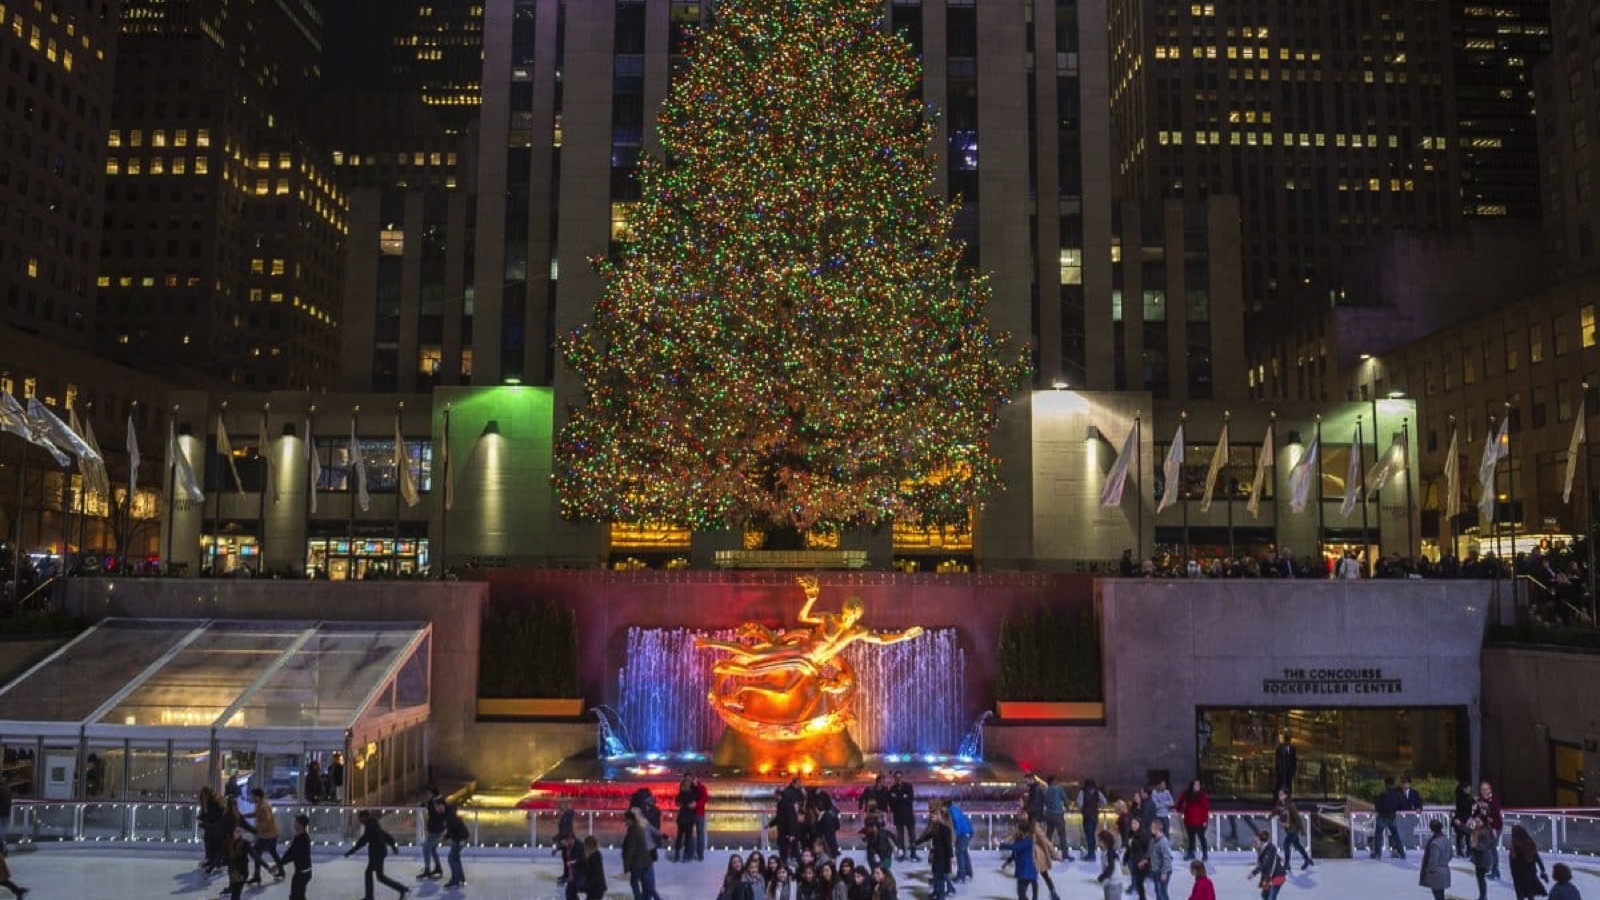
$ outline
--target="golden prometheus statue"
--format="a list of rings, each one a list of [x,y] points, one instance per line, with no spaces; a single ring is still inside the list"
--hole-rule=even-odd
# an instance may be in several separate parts
[[[841,653],[856,642],[884,645],[910,639],[924,633],[919,625],[897,633],[875,633],[859,624],[865,609],[860,598],[847,598],[839,612],[813,612],[820,591],[816,577],[802,576],[796,579],[806,598],[796,618],[801,627],[774,630],[752,621],[739,626],[733,640],[697,638],[695,647],[726,652],[712,667],[714,678],[708,700],[728,726],[712,758],[715,764],[756,770],[760,772],[807,773],[817,768],[859,768],[863,763],[861,751],[849,734],[857,686],[854,670]]]

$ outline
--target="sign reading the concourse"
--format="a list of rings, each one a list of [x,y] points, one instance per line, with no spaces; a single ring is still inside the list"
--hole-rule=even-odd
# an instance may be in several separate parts
[[[1262,683],[1263,694],[1279,696],[1306,695],[1367,695],[1380,694],[1397,695],[1403,693],[1403,680],[1397,677],[1386,677],[1383,668],[1328,668],[1285,668],[1280,670],[1278,677],[1264,679]]]

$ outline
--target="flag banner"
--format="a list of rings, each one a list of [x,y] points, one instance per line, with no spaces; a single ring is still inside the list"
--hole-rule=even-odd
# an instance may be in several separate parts
[[[264,411],[261,417],[260,429],[258,437],[258,452],[265,463],[265,483],[262,488],[270,497],[272,503],[276,504],[280,502],[280,494],[277,484],[276,461],[268,426],[268,416]]]
[[[365,461],[356,434],[356,422],[352,419],[350,436],[347,451],[350,458],[349,463],[351,467],[350,477],[354,478],[359,508],[363,511],[368,511],[370,507]]]
[[[1388,451],[1380,461],[1366,477],[1365,494],[1369,500],[1380,491],[1397,475],[1405,471],[1406,459],[1405,433],[1396,435]]]
[[[132,415],[130,414],[127,420],[126,437],[126,447],[129,457],[129,475],[128,504],[131,510],[136,489],[138,470],[141,463],[141,455]]]
[[[309,512],[313,514],[317,513],[318,491],[322,470],[316,444],[312,430],[312,420],[307,417],[305,430],[308,459],[308,496]]]
[[[1580,451],[1586,443],[1586,413],[1581,407],[1575,419],[1574,427],[1567,452],[1567,463],[1564,481],[1563,494],[1563,504],[1569,504],[1576,473],[1580,458]]]
[[[1208,469],[1204,485],[1202,499],[1200,508],[1202,512],[1209,511],[1212,504],[1214,489],[1220,474],[1226,463],[1229,453],[1229,445],[1228,424],[1224,423]]]
[[[108,472],[104,461],[104,457],[91,423],[88,419],[83,420],[81,431],[75,413],[69,409],[69,424],[82,435],[83,439],[95,455],[95,462],[84,470],[87,490],[105,498],[109,501],[111,492]]]
[[[173,486],[176,496],[197,503],[204,503],[205,497],[189,460],[182,450],[177,436],[175,422],[169,425],[169,438],[167,450],[167,465],[173,474]]]
[[[237,491],[241,496],[245,493],[242,485],[242,481],[236,466],[233,450],[221,413],[217,417],[216,439],[217,443],[216,452],[226,459]]]
[[[1478,506],[1483,521],[1479,526],[1493,522],[1496,496],[1495,485],[1495,477],[1498,461],[1509,454],[1508,417],[1503,417],[1496,433],[1491,439],[1487,439],[1479,470],[1480,496]]]
[[[1182,469],[1185,453],[1183,427],[1181,423],[1177,429],[1171,446],[1163,464],[1163,471],[1165,481],[1161,498],[1157,508],[1157,514],[1175,504],[1181,493],[1182,485]]]
[[[1265,487],[1267,470],[1275,457],[1273,426],[1269,425],[1265,434],[1262,446],[1258,455],[1256,467],[1252,482],[1251,494],[1246,506],[1247,512],[1254,518],[1259,517],[1260,501]]]
[[[13,434],[31,443],[33,439],[26,412],[15,398],[8,392],[0,392],[0,431]]]
[[[398,413],[395,418],[395,424],[393,461],[396,471],[398,493],[408,507],[414,507],[421,501],[411,472],[410,459],[406,449],[400,425],[400,418]]]
[[[1444,475],[1446,484],[1445,513],[1447,519],[1453,519],[1460,514],[1460,462],[1457,430],[1453,428],[1447,456],[1445,460]]]
[[[1306,453],[1290,471],[1290,508],[1292,513],[1303,513],[1307,505],[1313,485],[1320,482],[1320,436],[1316,436],[1312,441]]]
[[[70,468],[72,457],[77,457],[81,465],[98,459],[83,440],[65,423],[35,397],[30,397],[26,412],[28,423],[32,432],[31,442],[48,450],[64,468]]]
[[[1359,426],[1353,432],[1349,453],[1344,494],[1340,510],[1341,517],[1348,518],[1359,499],[1362,481],[1362,468],[1364,457],[1364,443]]]
[[[441,464],[444,483],[444,510],[453,510],[454,498],[453,469],[450,451],[450,416],[448,408],[444,414],[442,444],[442,457]]]
[[[1113,508],[1121,505],[1124,490],[1131,464],[1138,451],[1137,442],[1139,428],[1136,426],[1130,430],[1102,489],[1100,504],[1102,508]]]

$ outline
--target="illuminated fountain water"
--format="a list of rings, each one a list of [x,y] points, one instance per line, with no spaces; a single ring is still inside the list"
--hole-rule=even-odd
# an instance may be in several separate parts
[[[967,715],[965,658],[956,629],[938,629],[901,643],[883,646],[856,644],[842,654],[856,670],[859,688],[851,732],[862,751],[868,754],[917,755],[954,755],[963,743]],[[627,633],[627,662],[618,675],[618,713],[637,753],[703,752],[715,747],[726,725],[706,700],[712,685],[711,655],[694,649],[694,639],[708,633],[682,629],[632,629]],[[732,639],[733,631],[711,633],[715,638]]]

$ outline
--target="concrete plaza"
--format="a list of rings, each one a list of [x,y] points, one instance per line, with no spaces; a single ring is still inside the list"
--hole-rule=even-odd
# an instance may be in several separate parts
[[[158,845],[131,847],[80,845],[35,845],[14,850],[9,859],[16,881],[36,900],[162,900],[217,897],[225,886],[223,878],[202,879],[195,864],[199,848]],[[562,896],[555,884],[558,864],[543,852],[498,850],[469,851],[464,861],[469,883],[465,889],[445,891],[439,881],[417,882],[414,877],[420,866],[420,851],[410,848],[387,866],[389,875],[411,887],[413,900],[469,898],[476,900],[556,900]],[[1429,897],[1417,884],[1417,853],[1406,861],[1330,860],[1293,875],[1281,898],[1314,897],[1341,900]],[[715,900],[729,852],[710,854],[704,863],[678,864],[663,861],[657,868],[659,892],[665,900]],[[342,859],[342,848],[318,848],[308,896],[314,900],[362,897],[363,858]],[[1010,900],[1015,897],[1014,882],[998,872],[998,853],[974,852],[976,879],[957,894],[961,900]],[[1253,898],[1260,896],[1246,876],[1253,859],[1249,854],[1213,854],[1213,876],[1219,898]],[[1053,875],[1063,900],[1103,896],[1093,879],[1098,867],[1077,862],[1054,867]],[[1575,869],[1575,882],[1585,897],[1600,898],[1600,859],[1547,857],[1547,865],[1562,859]],[[929,892],[926,862],[896,865],[901,876],[902,898],[926,898]],[[628,898],[629,890],[617,850],[605,850],[610,898]],[[1476,888],[1470,867],[1459,859],[1453,867],[1452,898],[1476,898]],[[287,882],[246,889],[246,898],[282,898],[288,895]],[[1175,873],[1170,891],[1172,898],[1188,898],[1192,882],[1186,870]],[[1508,881],[1490,883],[1489,898],[1512,898]],[[374,897],[385,900],[395,893],[379,886]]]

